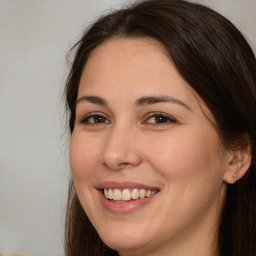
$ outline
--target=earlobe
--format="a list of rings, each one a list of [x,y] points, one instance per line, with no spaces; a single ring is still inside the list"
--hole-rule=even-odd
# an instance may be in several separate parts
[[[224,181],[229,184],[233,184],[242,178],[246,173],[250,166],[251,162],[251,151],[249,146],[245,149],[243,149],[230,152],[230,158],[228,164],[227,169],[224,175]]]

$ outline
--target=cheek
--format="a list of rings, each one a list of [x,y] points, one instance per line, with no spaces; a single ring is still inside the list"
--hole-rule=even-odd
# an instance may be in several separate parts
[[[73,133],[71,138],[70,147],[70,166],[73,178],[75,183],[78,182],[83,182],[87,180],[93,174],[95,169],[95,165],[98,161],[98,157],[97,148],[95,140],[93,144],[90,139],[84,137],[84,136],[74,133]]]
[[[199,131],[191,131],[188,135],[182,134],[174,136],[170,136],[170,139],[154,142],[155,146],[150,148],[151,154],[151,166],[161,175],[164,186],[163,194],[165,198],[161,211],[168,233],[168,229],[178,230],[181,222],[185,226],[191,222],[196,221],[200,221],[201,217],[208,214],[208,209],[215,209],[216,205],[216,199],[220,197],[222,183],[222,177],[223,167],[220,155],[218,139],[216,133],[203,133]],[[175,223],[169,217],[176,220]],[[154,151],[155,157],[152,156]]]
[[[204,179],[210,182],[213,177],[220,176],[218,170],[220,170],[221,162],[218,137],[215,131],[199,130],[198,128],[185,133],[174,134],[171,136],[166,136],[153,142],[151,147],[148,147],[150,157],[148,157],[148,161],[150,161],[152,166],[163,176],[167,182],[175,183],[178,178],[183,179],[184,183],[190,179],[190,181],[200,182]]]
[[[95,193],[93,183],[94,185],[95,174],[95,170],[97,170],[98,156],[97,151],[97,147],[93,147],[97,143],[92,143],[89,138],[85,137],[82,133],[78,133],[74,132],[72,135],[70,145],[70,165],[72,176],[76,191],[78,197],[80,202],[88,217],[93,216],[93,208],[90,206],[93,205],[93,200],[91,194]]]

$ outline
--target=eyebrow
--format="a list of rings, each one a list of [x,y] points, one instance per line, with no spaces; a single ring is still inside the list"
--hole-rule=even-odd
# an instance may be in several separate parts
[[[135,103],[137,106],[141,106],[154,104],[159,103],[174,103],[184,107],[189,110],[192,111],[190,107],[186,104],[180,100],[176,98],[165,96],[145,96],[147,97],[142,97],[136,100]],[[84,101],[92,103],[98,105],[104,106],[108,106],[107,101],[100,97],[91,95],[89,96],[83,96],[78,99],[77,98],[76,105]]]
[[[103,99],[101,97],[95,96],[84,96],[80,97],[78,100],[77,98],[76,105],[81,102],[84,101],[85,101],[95,104],[105,106],[107,106],[107,102]]]
[[[190,107],[186,104],[180,100],[176,98],[165,96],[155,97],[157,96],[150,96],[148,97],[142,97],[136,100],[136,105],[140,106],[145,105],[147,105],[159,103],[174,103],[182,106],[191,111],[192,111]]]

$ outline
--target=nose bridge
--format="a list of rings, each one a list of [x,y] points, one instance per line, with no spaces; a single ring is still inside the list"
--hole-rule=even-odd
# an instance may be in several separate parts
[[[110,168],[114,170],[118,170],[128,166],[137,166],[141,161],[141,157],[138,150],[136,140],[136,130],[129,126],[122,124],[115,124],[109,133],[102,151],[101,161]]]

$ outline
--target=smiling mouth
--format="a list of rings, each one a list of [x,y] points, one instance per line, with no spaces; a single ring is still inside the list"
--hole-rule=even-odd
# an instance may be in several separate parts
[[[103,188],[102,191],[106,199],[107,199],[114,202],[119,203],[132,202],[130,201],[146,198],[148,198],[154,195],[160,191],[155,189],[154,190],[150,190],[134,188],[132,189],[127,188],[123,189],[111,188]]]

